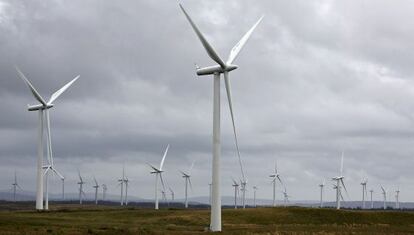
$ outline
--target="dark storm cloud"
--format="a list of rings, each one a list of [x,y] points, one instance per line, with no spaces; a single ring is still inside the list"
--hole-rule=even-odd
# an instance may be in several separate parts
[[[128,175],[132,178],[132,194],[142,197],[151,197],[153,180],[145,163],[158,164],[167,143],[172,146],[166,162],[167,180],[179,193],[183,183],[177,169],[186,169],[195,158],[194,195],[207,195],[210,172],[212,109],[212,78],[195,76],[194,61],[204,67],[212,64],[175,1],[2,1],[0,5],[0,103],[2,110],[0,117],[0,156],[2,177],[0,182],[6,190],[13,169],[17,169],[25,189],[34,190],[37,113],[27,113],[25,105],[35,103],[33,98],[14,70],[17,64],[46,99],[56,90],[80,73],[80,79],[56,101],[51,113],[53,143],[56,164],[68,178],[68,188],[75,191],[76,167],[87,177],[94,175],[100,180],[114,186],[109,190],[115,193],[115,178],[121,174],[122,163],[126,163]],[[359,199],[359,182],[364,176],[369,178],[369,188],[382,184],[391,189],[401,186],[403,200],[409,200],[414,194],[411,184],[414,147],[412,143],[413,130],[414,86],[412,79],[414,26],[411,20],[414,4],[407,1],[202,1],[183,1],[184,6],[222,57],[226,59],[230,49],[262,14],[266,16],[236,61],[240,68],[231,73],[234,106],[243,159],[250,185],[259,184],[261,198],[271,196],[267,177],[276,159],[291,195],[298,199],[317,199],[317,183],[338,174],[341,151],[345,150],[345,175],[352,199]],[[231,193],[230,179],[240,177],[225,94],[222,90],[223,194]],[[329,199],[333,199],[333,193],[328,193]]]

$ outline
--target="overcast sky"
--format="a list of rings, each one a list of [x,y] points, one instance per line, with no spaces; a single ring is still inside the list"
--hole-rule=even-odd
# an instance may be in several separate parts
[[[206,53],[175,1],[100,1],[96,0],[46,1],[0,0],[0,190],[10,190],[14,171],[18,172],[19,184],[26,190],[35,191],[37,140],[37,112],[27,112],[27,105],[36,103],[26,86],[17,76],[14,65],[18,65],[45,99],[79,73],[81,78],[56,101],[51,113],[51,122],[55,165],[67,178],[67,192],[77,191],[77,167],[86,179],[85,192],[92,192],[92,177],[109,186],[108,193],[117,194],[116,181],[121,175],[123,162],[131,182],[129,191],[133,196],[152,198],[154,177],[146,163],[159,164],[166,144],[172,144],[165,163],[165,180],[175,190],[177,199],[183,197],[184,181],[177,170],[186,170],[196,160],[192,178],[194,188],[192,196],[208,196],[208,184],[211,178],[212,90],[212,76],[196,77],[194,65],[195,61],[201,66],[215,65]],[[350,200],[361,200],[361,178],[368,177],[368,190],[373,187],[375,199],[381,200],[379,184],[390,190],[390,199],[394,199],[394,191],[400,186],[402,202],[414,198],[413,178],[414,152],[414,38],[414,1],[360,1],[291,1],[182,1],[183,5],[225,61],[230,50],[262,14],[266,16],[234,63],[240,67],[231,73],[234,110],[242,158],[248,180],[248,196],[252,197],[252,185],[259,186],[258,197],[271,199],[270,177],[276,159],[282,177],[293,200],[318,200],[318,184],[327,179],[326,198],[335,200],[330,178],[339,175],[341,150],[345,150],[344,173]],[[225,91],[222,85],[222,195],[232,195],[231,179],[240,176]],[[56,177],[52,183],[52,192],[60,192],[59,182]]]

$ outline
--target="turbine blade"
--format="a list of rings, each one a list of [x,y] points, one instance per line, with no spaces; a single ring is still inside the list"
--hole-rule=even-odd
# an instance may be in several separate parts
[[[190,169],[189,170],[189,175],[191,175],[193,167],[194,167],[195,160],[194,160],[191,165]]]
[[[169,143],[166,148],[162,159],[160,164],[160,168],[159,168],[161,172],[162,170],[162,168],[166,157],[170,146]]]
[[[160,178],[163,189],[165,192],[165,186],[163,178],[161,172],[160,174]]]
[[[189,177],[188,179],[191,191],[193,192],[193,186],[192,188],[191,178]]]
[[[57,175],[62,179],[64,179],[63,175],[58,172],[53,166],[52,168],[53,172]]]
[[[229,64],[231,64],[236,58],[246,43],[249,39],[251,35],[255,29],[259,24],[262,20],[264,16],[262,16],[241,39],[232,49],[229,55],[229,57],[226,63]]]
[[[349,194],[348,193],[345,185],[342,178],[340,180],[343,187],[346,193],[348,198],[349,198]]]
[[[193,29],[197,35],[199,39],[203,45],[211,59],[212,59],[216,62],[223,68],[225,68],[226,67],[224,62],[217,53],[214,49],[208,42],[195,24],[185,10],[181,4],[178,4],[185,15],[187,19],[191,25]]]
[[[243,180],[245,180],[245,176],[244,174],[243,167],[240,154],[237,136],[234,118],[232,103],[231,89],[230,84],[229,78],[228,75],[228,71],[224,72],[225,87],[226,89],[229,106],[231,117],[235,142],[238,158],[242,176]]]
[[[79,74],[78,76],[77,76],[72,80],[61,88],[54,93],[52,95],[48,102],[48,104],[52,104],[60,95],[76,81],[80,76]]]
[[[95,185],[98,186],[98,185],[97,181],[95,177],[93,177],[94,179]]]
[[[279,181],[283,187],[285,187],[279,175],[278,174],[276,178],[279,180]]]
[[[148,163],[146,164],[148,165],[155,171],[161,171],[152,165]]]
[[[24,81],[31,91],[33,95],[36,99],[37,100],[45,106],[47,105],[45,101],[34,87],[31,83],[20,70],[17,66],[15,68],[18,73],[19,77]]]

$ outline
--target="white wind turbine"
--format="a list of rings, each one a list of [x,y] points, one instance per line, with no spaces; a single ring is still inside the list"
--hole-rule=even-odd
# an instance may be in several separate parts
[[[257,207],[256,200],[256,193],[258,189],[258,187],[257,186],[253,186],[254,193],[254,197],[253,202],[254,207]]]
[[[158,194],[158,178],[160,178],[161,183],[164,190],[165,192],[165,187],[164,182],[162,176],[162,172],[164,172],[162,169],[166,157],[169,149],[170,145],[168,144],[165,150],[162,160],[161,160],[159,168],[157,168],[154,166],[150,164],[147,164],[154,170],[149,173],[154,174],[155,174],[155,209],[157,210],[159,209]]]
[[[277,181],[276,183],[277,179],[284,188],[284,185],[281,179],[277,169],[277,163],[275,162],[274,174],[273,172],[272,174],[268,176],[271,178],[272,178],[273,190],[273,199],[272,206],[275,207],[276,205],[276,185]]]
[[[125,188],[127,192],[127,180],[125,176],[125,167],[123,164],[122,174],[122,178],[120,179],[118,179],[119,184],[117,184],[121,186],[121,188],[120,205],[123,206],[126,201],[125,202],[126,197],[126,195],[124,199],[124,185],[125,183]]]
[[[286,207],[288,202],[289,202],[289,197],[291,197],[287,194],[286,187],[283,192],[282,191],[284,198],[284,207]]]
[[[48,164],[47,169],[51,170],[60,176],[61,176],[53,166],[53,157],[51,144],[50,125],[49,111],[48,110],[54,106],[53,102],[69,87],[79,78],[79,75],[72,80],[54,93],[53,93],[48,102],[47,103],[26,77],[19,69],[20,68],[16,67],[17,72],[19,76],[26,84],[35,98],[41,104],[33,105],[28,105],[28,111],[39,111],[38,142],[38,148],[37,171],[37,176],[36,199],[36,210],[43,210],[43,175],[42,170],[44,166],[43,165],[44,145],[43,141],[44,133],[44,123],[46,120],[47,136],[47,142]],[[46,179],[46,184],[48,182]],[[48,203],[48,200],[45,201]]]
[[[324,207],[323,206],[323,189],[325,185],[325,179],[320,185],[319,183],[320,191],[320,208]]]
[[[373,200],[373,192],[374,192],[371,188],[370,193],[370,197],[371,205],[371,209],[375,208],[374,207]]]
[[[13,201],[16,202],[16,191],[18,187],[21,191],[22,189],[19,185],[17,181],[17,174],[15,170],[14,175],[14,181],[12,185],[13,187]]]
[[[188,183],[190,186],[192,190],[191,175],[191,173],[194,166],[195,161],[193,161],[190,168],[188,172],[180,171],[182,175],[182,176],[185,180],[185,208],[188,208]]]
[[[95,185],[92,187],[95,188],[95,203],[97,206],[98,202],[98,190],[100,186],[99,185],[95,177],[94,178]]]
[[[360,184],[362,185],[362,209],[365,209],[365,198],[367,195],[367,188],[366,188],[368,180],[365,177]]]
[[[220,75],[223,73],[233,127],[233,131],[239,160],[243,178],[243,181],[245,179],[242,167],[235,126],[232,104],[230,85],[228,73],[233,70],[237,69],[238,66],[233,64],[233,62],[251,35],[254,30],[264,17],[262,16],[231,50],[228,60],[225,63],[222,59],[206,39],[192,20],[180,3],[180,7],[208,54],[211,59],[215,61],[218,65],[201,68],[197,67],[197,75],[214,75],[214,83],[213,122],[213,150],[212,173],[212,193],[211,214],[210,231],[221,231],[221,207],[220,184],[220,156],[221,152],[220,135]]]
[[[103,192],[102,198],[104,202],[106,198],[107,186],[106,184],[102,184],[102,191],[103,189],[102,194]]]
[[[382,186],[380,186],[382,191],[383,197],[383,208],[384,210],[388,209],[386,208],[387,204],[386,206],[387,194],[387,190]]]
[[[76,184],[79,184],[79,200],[80,204],[82,204],[82,200],[83,200],[82,196],[86,196],[83,190],[83,185],[86,183],[82,180],[84,179],[82,178],[79,170],[78,169],[79,182]]]
[[[239,190],[239,185],[237,181],[233,179],[232,178],[233,183],[232,185],[234,188],[234,208],[237,209],[237,197]]]
[[[336,192],[336,209],[340,209],[340,204],[342,195],[341,190],[342,186],[348,195],[347,190],[343,181],[344,178],[343,173],[343,165],[344,153],[342,152],[341,160],[340,175],[332,178],[332,180],[336,181],[336,188],[335,186]]]
[[[174,202],[175,198],[175,194],[173,190],[169,187],[169,189],[171,196],[172,202]]]
[[[128,177],[125,177],[125,182],[124,180],[125,184],[125,197],[124,202],[127,207],[128,203],[128,191],[129,181]]]
[[[247,180],[248,179],[244,178],[240,180],[240,184],[241,188],[240,190],[242,193],[242,206],[244,210],[246,206],[246,197],[245,197],[247,190],[246,185],[247,187]]]
[[[395,198],[396,199],[395,206],[396,209],[400,209],[399,196],[400,191],[399,188],[394,192],[396,193]]]

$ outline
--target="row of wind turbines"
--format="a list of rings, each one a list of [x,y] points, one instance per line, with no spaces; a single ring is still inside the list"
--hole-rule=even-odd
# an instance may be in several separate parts
[[[242,194],[242,206],[245,207],[245,199],[247,188],[247,181],[244,172],[240,154],[233,109],[229,73],[239,67],[233,63],[256,28],[262,20],[263,16],[255,23],[231,50],[226,61],[222,59],[197,26],[181,4],[178,4],[182,11],[208,55],[216,64],[211,66],[203,67],[196,66],[196,74],[200,76],[209,75],[213,75],[213,119],[212,142],[212,180],[210,186],[210,202],[211,206],[210,227],[210,231],[221,231],[222,227],[221,218],[221,196],[220,187],[221,183],[220,166],[221,151],[220,120],[220,109],[221,103],[220,94],[221,78],[223,78],[229,107],[236,150],[237,157],[240,165],[241,175],[241,182],[233,181],[233,187],[235,187],[235,207],[237,207],[237,198],[239,186]],[[64,196],[64,177],[55,167],[53,160],[50,120],[49,110],[54,107],[54,103],[80,76],[76,77],[53,94],[48,101],[45,100],[21,71],[16,67],[19,76],[29,88],[34,97],[40,104],[33,105],[29,105],[28,111],[38,111],[38,138],[37,175],[36,210],[48,209],[48,184],[50,174],[56,174],[62,181],[62,191]],[[149,164],[152,170],[150,173],[155,175],[155,209],[158,209],[158,184],[160,180],[163,189],[163,198],[165,198],[165,185],[162,175],[164,162],[169,148],[169,144],[166,148],[159,167]],[[123,172],[122,178],[118,180],[121,187],[121,204],[128,203],[127,197],[128,191],[128,180]],[[276,186],[277,182],[283,185],[282,181],[275,166],[275,172],[271,175],[273,186],[273,206],[276,206]],[[337,200],[337,204],[340,208],[341,189],[343,186],[346,192],[341,169],[341,175],[333,179],[336,181]],[[188,186],[192,187],[190,178],[191,176],[191,166],[189,172],[181,172],[182,176],[185,180],[185,205],[188,206],[187,195]],[[79,172],[79,196],[81,204],[84,195],[83,186],[85,182]],[[46,144],[47,160],[45,165],[44,158],[44,129],[46,126]],[[100,186],[94,178],[95,200],[97,204],[97,198],[98,190]],[[284,201],[287,202],[289,197],[284,186]],[[256,196],[257,186],[254,186],[254,203],[256,206]],[[102,185],[104,192],[106,192],[106,185]],[[123,195],[124,191],[125,186],[125,196]]]

